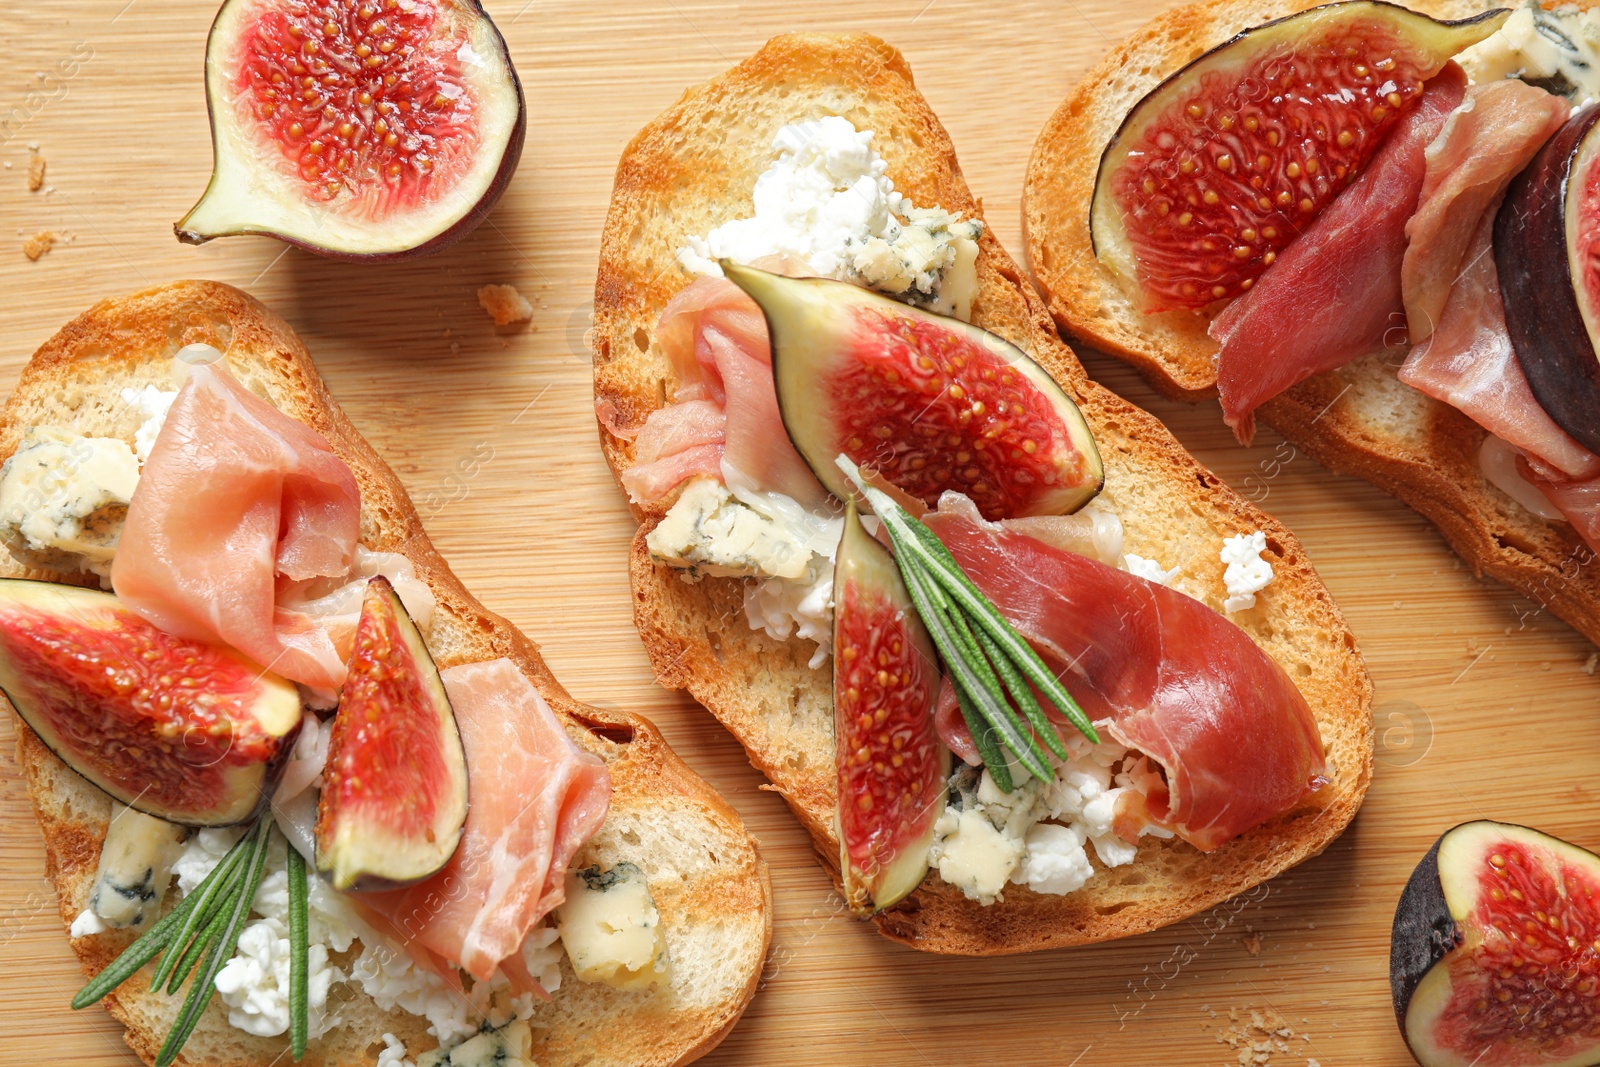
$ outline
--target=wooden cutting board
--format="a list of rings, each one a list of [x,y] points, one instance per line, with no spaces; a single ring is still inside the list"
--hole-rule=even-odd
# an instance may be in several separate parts
[[[406,482],[435,541],[470,589],[541,642],[553,669],[578,698],[651,715],[685,759],[731,798],[764,844],[776,892],[775,940],[760,996],[708,1064],[987,1063],[1110,1067],[1240,1063],[1226,1036],[1273,1012],[1292,1033],[1271,1064],[1407,1064],[1386,992],[1387,933],[1396,897],[1414,862],[1443,828],[1477,816],[1522,821],[1600,847],[1593,792],[1600,773],[1600,686],[1593,648],[1532,604],[1472,575],[1416,515],[1362,482],[1332,476],[1267,431],[1250,450],[1233,445],[1213,404],[1190,408],[1162,401],[1118,363],[1087,353],[1090,372],[1158,414],[1205,463],[1285,520],[1304,541],[1359,637],[1377,684],[1378,770],[1363,812],[1329,852],[1238,900],[1160,932],[1108,945],[999,960],[944,959],[911,952],[845,917],[802,832],[725,733],[693,702],[657,687],[631,623],[624,559],[634,527],[597,448],[586,341],[597,241],[618,155],[631,134],[691,86],[727,68],[782,30],[868,29],[900,47],[953,137],[968,179],[1002,241],[1020,258],[1020,184],[1034,135],[1070,85],[1157,5],[1098,0],[915,0],[911,3],[489,0],[523,78],[530,109],[522,169],[488,223],[452,251],[410,265],[356,266],[326,261],[262,238],[234,238],[196,249],[177,245],[170,228],[204,188],[211,156],[200,68],[214,5],[206,0],[42,0],[0,8],[0,388],[9,388],[30,352],[93,301],[178,277],[216,278],[250,290],[298,328],[349,416]],[[0,764],[0,1063],[131,1064],[118,1027],[97,1009],[73,1014],[66,1005],[80,982],[44,872],[40,835],[9,757]],[[497,332],[475,301],[477,286],[513,282],[538,308],[530,327]],[[47,229],[65,239],[36,263],[23,257],[23,237]],[[43,190],[27,191],[30,142],[48,162]],[[11,717],[2,717],[0,749],[10,752]]]

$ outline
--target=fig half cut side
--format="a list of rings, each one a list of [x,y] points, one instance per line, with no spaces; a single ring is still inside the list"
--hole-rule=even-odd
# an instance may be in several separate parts
[[[435,873],[449,862],[460,843],[468,806],[468,773],[457,723],[446,690],[419,631],[389,582],[381,576],[370,578],[357,627],[347,678],[333,722],[315,830],[316,865],[337,890],[378,890],[410,885]]]
[[[1600,155],[1600,105],[1591,105],[1573,115],[1514,180],[1495,220],[1494,254],[1504,300],[1506,324],[1515,354],[1541,407],[1567,433],[1589,450],[1600,452],[1600,364],[1596,313],[1600,308],[1600,168],[1595,165]]]
[[[503,37],[475,0],[225,0],[208,38],[205,72],[213,142],[213,175],[201,199],[174,228],[179,240],[193,244],[236,234],[267,234],[326,256],[349,259],[403,259],[438,251],[465,236],[484,218],[504,191],[520,159],[526,127],[524,98]]]
[[[918,886],[927,873],[935,823],[943,811],[951,756],[938,737],[934,714],[941,676],[932,641],[914,608],[891,553],[865,530],[850,498],[835,567],[834,685],[841,875],[846,900],[854,913],[864,916],[898,902]]]
[[[841,501],[854,491],[834,461],[840,454],[932,508],[945,490],[964,493],[988,520],[1074,512],[1100,491],[1105,474],[1088,422],[1060,385],[1024,351],[997,335],[954,318],[937,315],[844,282],[818,278],[791,278],[723,261],[724,274],[753,298],[765,315],[771,340],[774,382],[781,416],[792,443],[824,486]]]
[[[1600,857],[1560,839],[1523,826],[1483,820],[1458,825],[1441,836],[1412,873],[1396,908],[1391,941],[1391,991],[1397,1020],[1411,1053],[1425,1067],[1594,1067],[1600,1057]]]
[[[126,607],[111,593],[43,581],[0,579],[0,686],[22,719],[59,758],[118,801],[168,822],[194,826],[221,826],[248,821],[263,805],[283,767],[301,723],[302,707],[297,688],[230,650],[166,634]]]
[[[1283,250],[1360,173],[1404,111],[1419,99],[1423,87],[1457,52],[1491,35],[1510,14],[1504,8],[1445,23],[1381,0],[1349,0],[1309,9],[1247,29],[1197,58],[1152,89],[1133,107],[1101,155],[1090,212],[1092,243],[1098,260],[1130,283],[1145,311],[1194,310],[1247,291]]]

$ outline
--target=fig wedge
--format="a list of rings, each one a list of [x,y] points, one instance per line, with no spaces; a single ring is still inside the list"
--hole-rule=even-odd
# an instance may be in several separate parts
[[[1600,856],[1528,827],[1482,820],[1459,825],[1441,836],[1415,869],[1397,904],[1391,943],[1391,989],[1396,1018],[1411,1052],[1423,1067],[1589,1067],[1600,1062],[1600,955],[1594,947],[1600,932]]]
[[[915,611],[891,553],[864,529],[851,497],[835,565],[834,688],[841,877],[847,904],[862,917],[897,903],[925,878],[936,820],[944,809],[951,755],[938,738],[934,713],[941,676],[932,641]]]
[[[251,819],[269,796],[300,727],[303,709],[295,686],[227,649],[168,635],[122,605],[112,593],[41,581],[0,579],[0,687],[26,724],[70,767],[120,802],[164,821],[193,826],[231,825]]]
[[[1517,358],[1541,407],[1567,433],[1589,450],[1600,452],[1600,326],[1595,318],[1600,311],[1600,168],[1594,164],[1600,155],[1600,105],[1589,105],[1568,120],[1510,186],[1494,223],[1494,256],[1504,300],[1506,324]]]
[[[213,139],[213,173],[205,194],[174,229],[180,241],[195,244],[235,234],[267,234],[325,256],[349,259],[405,259],[443,249],[473,230],[499,199],[519,161],[527,125],[522,90],[501,34],[475,0],[225,0],[207,40],[206,84]]]
[[[1147,312],[1198,308],[1245,292],[1283,250],[1360,172],[1396,121],[1455,53],[1491,35],[1510,14],[1501,8],[1456,22],[1443,22],[1379,0],[1349,0],[1320,6],[1247,29],[1172,74],[1135,105],[1101,155],[1091,210],[1091,239],[1099,261],[1131,283]]]
[[[347,675],[333,723],[314,833],[317,867],[338,890],[379,890],[409,885],[432,875],[448,863],[460,842],[468,804],[467,768],[456,720],[440,676],[417,628],[388,581],[380,576],[369,579]]]
[[[834,461],[840,454],[930,507],[949,489],[967,495],[987,519],[1074,512],[1100,491],[1105,474],[1092,434],[1076,404],[1041,366],[1007,340],[967,323],[915,308],[847,283],[817,278],[791,278],[723,261],[723,271],[761,306],[769,328],[777,402],[790,439],[822,484],[839,499],[848,499],[853,491]]]

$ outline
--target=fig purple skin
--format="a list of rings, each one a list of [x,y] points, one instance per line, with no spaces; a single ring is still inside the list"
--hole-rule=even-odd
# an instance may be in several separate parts
[[[213,142],[213,173],[205,194],[173,229],[181,242],[196,244],[236,234],[269,235],[329,258],[369,261],[405,260],[441,251],[467,235],[486,217],[505,190],[520,160],[527,124],[522,88],[503,38],[477,0],[420,0],[402,7],[384,0],[339,0],[312,13],[280,0],[226,0],[213,23],[207,46],[206,87]]]
[[[1563,430],[1590,451],[1600,452],[1600,361],[1595,348],[1592,310],[1586,314],[1582,278],[1574,278],[1573,225],[1600,226],[1600,217],[1582,218],[1582,190],[1575,185],[1600,146],[1595,120],[1600,119],[1600,105],[1591,105],[1574,116],[1558,131],[1510,186],[1494,223],[1494,253],[1509,335],[1518,361],[1539,404]]]
[[[1418,864],[1400,897],[1392,924],[1390,988],[1396,1019],[1411,1054],[1424,1067],[1593,1067],[1600,1062],[1600,956],[1593,947],[1600,930],[1600,856],[1528,827],[1483,820],[1458,825],[1441,836]]]

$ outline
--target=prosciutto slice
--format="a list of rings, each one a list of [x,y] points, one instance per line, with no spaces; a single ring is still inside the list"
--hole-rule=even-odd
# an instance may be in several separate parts
[[[1242,631],[1209,607],[1183,594],[993,524],[942,510],[925,519],[970,577],[1054,670],[1093,721],[1104,722],[1111,738],[1143,753],[1165,769],[1168,796],[1148,796],[1138,817],[1170,830],[1204,852],[1288,810],[1325,782],[1322,742],[1309,706],[1283,670]],[[952,699],[940,706],[940,730],[950,747],[965,758],[974,748]],[[1119,804],[1142,797],[1130,791]]]
[[[1225,421],[1244,444],[1253,438],[1255,408],[1301,381],[1385,347],[1402,333],[1401,269],[1407,246],[1406,225],[1416,209],[1425,174],[1425,150],[1463,98],[1466,81],[1461,69],[1452,62],[1430,81],[1417,104],[1400,120],[1360,177],[1340,195],[1283,252],[1253,288],[1223,311],[1209,329],[1219,342],[1218,385]]]
[[[829,496],[789,441],[777,405],[766,324],[758,305],[741,290],[721,277],[700,277],[670,301],[657,325],[656,338],[672,367],[678,384],[671,403],[650,413],[637,437],[636,465],[623,475],[623,483],[636,503],[652,503],[695,474],[714,473],[724,481],[782,493],[815,510],[829,508]]]
[[[1478,241],[1479,221],[1493,204],[1497,206],[1511,180],[1566,121],[1569,102],[1514,78],[1469,86],[1462,104],[1452,113],[1425,152],[1425,173],[1417,208],[1406,227],[1408,243],[1402,267],[1402,288],[1409,340],[1414,346],[1427,340],[1445,313],[1447,302],[1462,273],[1487,246]]]
[[[282,676],[315,688],[330,689],[342,684],[347,669],[328,633],[306,614],[277,609],[277,582],[346,576],[351,569],[360,525],[360,490],[349,467],[314,429],[276,410],[216,366],[191,366],[151,451],[130,504],[111,573],[112,587],[123,602],[162,630],[192,639],[227,644]]]
[[[455,713],[469,771],[469,808],[460,846],[448,865],[429,879],[401,890],[361,894],[361,903],[413,951],[421,948],[438,960],[453,961],[478,980],[489,980],[504,961],[519,972],[513,957],[530,931],[564,900],[564,875],[574,856],[604,821],[611,797],[610,774],[601,760],[577,747],[545,700],[511,660],[502,659],[447,668],[440,673]]]
[[[1399,373],[1400,381],[1458,409],[1494,435],[1555,468],[1559,477],[1585,479],[1600,476],[1600,460],[1561,430],[1538,403],[1517,360],[1507,331],[1492,244],[1493,225],[1500,198],[1495,198],[1475,225],[1467,250],[1465,266],[1461,269],[1437,324],[1426,341],[1412,349]]]

